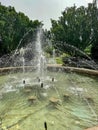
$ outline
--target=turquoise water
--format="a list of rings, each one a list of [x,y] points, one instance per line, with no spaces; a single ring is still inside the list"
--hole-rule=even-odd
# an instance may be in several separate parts
[[[4,129],[15,130],[44,130],[44,122],[48,122],[47,123],[48,130],[83,130],[89,127],[93,126],[98,125],[97,117],[98,113],[98,79],[94,77],[90,77],[76,74],[75,73],[51,72],[47,72],[46,76],[40,78],[40,82],[39,83],[36,77],[38,76],[33,72],[31,73],[27,73],[23,74],[21,73],[11,74],[4,76],[0,76],[0,118],[2,119],[0,127]],[[50,98],[52,98],[53,97],[57,99],[58,99],[58,103],[54,104],[55,103],[51,103]],[[30,101],[29,99],[31,96],[36,97],[35,101]],[[43,87],[40,86],[41,82],[43,82]],[[54,82],[53,83],[52,78],[55,78]],[[64,94],[68,96],[68,98],[63,96],[65,95]],[[25,84],[23,84],[23,80],[25,80]]]

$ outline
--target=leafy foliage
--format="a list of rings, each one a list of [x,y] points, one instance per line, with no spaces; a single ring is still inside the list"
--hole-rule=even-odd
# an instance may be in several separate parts
[[[53,44],[56,49],[60,49],[64,52],[66,52],[66,46],[63,45],[66,43],[72,45],[83,51],[89,46],[92,45],[92,47],[97,45],[98,43],[98,10],[96,0],[92,3],[89,3],[87,7],[82,6],[78,8],[74,5],[75,6],[67,8],[62,12],[62,16],[60,16],[58,20],[51,20],[52,24],[52,28],[51,29]]]
[[[0,55],[7,54],[5,53],[9,53],[13,50],[18,46],[19,42],[26,32],[27,32],[31,29],[33,30],[40,26],[41,25],[43,24],[37,20],[34,21],[30,20],[29,19],[29,18],[22,13],[21,12],[17,13],[15,10],[15,8],[10,6],[8,7],[6,7],[0,4]]]

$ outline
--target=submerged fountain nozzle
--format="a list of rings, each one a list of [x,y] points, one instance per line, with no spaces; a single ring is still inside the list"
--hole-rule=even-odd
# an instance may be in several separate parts
[[[54,82],[54,76],[52,79],[52,82]]]
[[[23,84],[25,84],[25,80],[23,80]]]
[[[48,123],[44,122],[44,126],[45,130],[47,130],[47,124]]]
[[[43,83],[41,83],[41,88],[43,88]]]
[[[38,76],[37,78],[38,82],[40,82],[40,78]]]

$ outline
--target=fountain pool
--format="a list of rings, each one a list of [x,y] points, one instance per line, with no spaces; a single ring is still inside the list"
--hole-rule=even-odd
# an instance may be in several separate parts
[[[30,73],[22,73],[18,72],[15,74],[4,75],[0,76],[0,125],[0,129],[6,130],[44,130],[44,122],[48,123],[47,124],[47,130],[83,130],[89,127],[93,126],[98,125],[98,117],[97,119],[98,111],[98,82],[97,78],[90,77],[81,75],[74,73],[68,73],[60,71],[58,72],[53,72],[47,71],[47,76],[43,77],[38,77],[36,73],[34,72]],[[43,86],[41,86],[41,83],[43,83]],[[40,80],[37,79],[40,78]]]
[[[36,36],[36,42],[33,41],[25,46],[19,49],[18,46],[14,54],[13,54],[8,58],[4,59],[0,59],[2,63],[2,67],[7,67],[5,68],[0,68],[0,74],[1,72],[0,81],[0,130],[83,130],[89,127],[98,125],[98,78],[90,76],[79,75],[74,72],[74,70],[79,72],[84,71],[83,69],[71,68],[71,71],[68,73],[64,71],[64,67],[55,66],[55,49],[53,52],[53,64],[50,68],[46,65],[48,64],[43,51],[41,43],[43,31],[39,29]],[[90,73],[98,76],[98,72],[95,71],[85,70],[85,74]],[[21,39],[23,40],[28,33]],[[4,72],[7,75],[3,75]],[[66,69],[69,71],[69,68]],[[21,40],[19,44],[21,44]]]

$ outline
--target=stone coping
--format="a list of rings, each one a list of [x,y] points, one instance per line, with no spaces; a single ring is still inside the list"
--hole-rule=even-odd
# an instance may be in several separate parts
[[[85,68],[71,67],[64,66],[57,64],[54,65],[50,64],[46,67],[53,68],[64,69],[62,70],[70,72],[74,72],[78,73],[91,75],[98,76],[98,70],[87,69]]]
[[[60,64],[47,64],[47,69],[51,71],[58,71],[60,69],[66,72],[66,71],[69,72],[74,72],[78,73],[91,75],[94,76],[98,76],[98,70],[87,69],[83,68],[71,67],[63,66]],[[1,74],[4,73],[10,72],[11,70],[15,71],[22,70],[23,67],[21,66],[19,67],[8,67],[0,68],[0,72]],[[35,70],[35,67],[33,66],[25,66],[25,69],[31,69]]]

